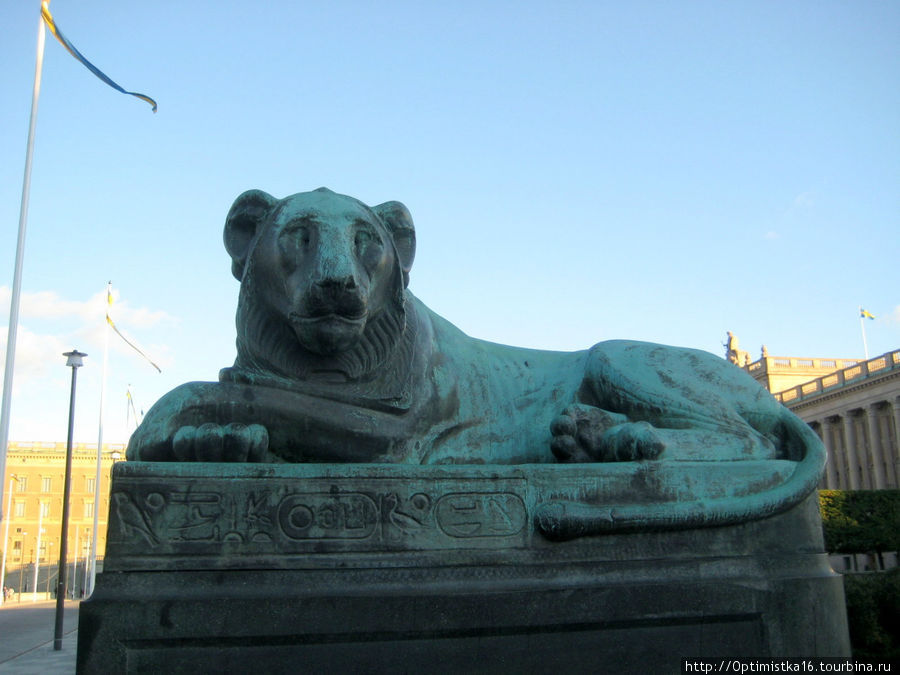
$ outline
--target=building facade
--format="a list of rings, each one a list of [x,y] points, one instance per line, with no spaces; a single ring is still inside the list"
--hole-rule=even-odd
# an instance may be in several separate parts
[[[900,349],[869,359],[774,393],[775,397],[811,426],[824,442],[829,458],[820,489],[883,489],[900,487],[900,358]]]
[[[760,359],[749,364],[745,369],[749,374],[769,391],[775,394],[798,386],[828,375],[836,371],[855,366],[859,363],[859,359],[778,357],[764,355]]]
[[[819,488],[848,490],[900,488],[900,349],[867,360],[770,357],[763,348],[763,355],[758,361],[743,364],[744,369],[795,414],[809,424],[822,440],[828,457]],[[830,555],[832,566],[839,572],[883,569],[898,566],[898,552],[879,552],[878,555]],[[726,358],[735,362],[734,354],[726,353]]]
[[[6,475],[4,479],[4,517],[0,531],[6,563],[6,577],[2,582],[16,593],[53,593],[58,566],[62,519],[66,455],[66,443],[10,442],[7,449]],[[67,543],[68,587],[76,598],[85,585],[86,565],[91,549],[95,508],[98,515],[97,551],[98,561],[105,551],[111,470],[113,464],[125,457],[125,444],[104,444],[101,456],[100,485],[96,484],[97,444],[74,444],[73,450],[69,510],[69,529]]]
[[[829,458],[819,489],[883,489],[900,488],[900,349],[866,360],[831,358],[770,357],[763,346],[761,358],[750,363],[745,352],[737,348],[737,338],[730,332],[725,357],[732,362],[738,364],[785,406],[810,425],[823,441]]]

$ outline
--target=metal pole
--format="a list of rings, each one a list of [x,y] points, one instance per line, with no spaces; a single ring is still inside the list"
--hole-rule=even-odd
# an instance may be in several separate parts
[[[5,582],[6,568],[8,548],[8,541],[10,520],[10,516],[13,480],[16,476],[11,476],[9,482],[9,490],[7,500],[7,504],[5,516],[5,529],[3,549],[2,568],[0,568],[0,586],[2,586],[2,593],[0,593],[0,604],[6,603]]]
[[[863,315],[862,307],[860,305],[859,309],[860,323],[863,343],[864,345],[864,349],[865,361],[869,359],[866,337],[864,325],[865,319]]]
[[[82,586],[82,596],[87,596],[87,589],[89,581],[89,577],[90,567],[89,561],[86,561],[84,568],[84,576]],[[86,530],[86,536],[90,537],[90,530]],[[90,551],[90,542],[88,542],[88,548]],[[95,506],[96,509],[96,503]]]
[[[93,524],[89,568],[90,566],[89,586],[86,590],[86,597],[92,593],[96,576],[96,563],[97,553],[96,546],[99,523],[99,514],[103,434],[104,412],[104,398],[107,375],[109,339],[109,305],[111,301],[111,281],[109,281],[107,288],[106,324],[104,334],[104,346],[101,382],[99,419],[94,494]]]
[[[86,355],[76,350],[63,354],[68,357],[67,365],[72,368],[66,459],[62,518],[60,542],[54,639],[54,650],[61,650],[63,635],[64,603],[66,594],[66,564],[68,533],[73,441],[74,418],[77,370],[82,364],[82,357]]]
[[[76,525],[75,532],[76,536],[75,540],[72,576],[72,583],[73,587],[72,594],[72,598],[75,599],[78,582],[77,571],[79,538],[80,530]]]
[[[5,475],[11,401],[21,289],[21,284],[29,200],[34,139],[40,90],[45,39],[45,27],[39,11],[39,26],[36,63],[23,183],[13,281],[10,304],[10,312],[2,396],[0,403],[0,504],[2,504],[3,479]],[[7,514],[0,514],[1,519]]]
[[[40,548],[42,529],[43,506],[39,499],[39,520],[36,541],[35,564],[33,584],[32,602],[37,602],[38,579],[40,560]]]

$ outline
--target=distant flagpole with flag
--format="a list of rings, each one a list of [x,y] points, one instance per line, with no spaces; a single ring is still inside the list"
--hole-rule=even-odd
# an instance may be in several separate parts
[[[161,374],[161,369],[139,348],[119,331],[110,315],[110,311],[114,301],[111,284],[111,280],[107,286],[105,315],[106,325],[104,341],[103,364],[101,381],[100,402],[95,481],[95,496],[94,503],[99,504],[103,439],[104,409],[105,390],[107,375],[109,339],[109,332],[110,328],[127,344],[141,356]],[[96,576],[96,570],[98,522],[98,509],[94,508],[93,533],[91,544],[91,553],[89,562],[90,572],[86,594],[89,596],[93,590]]]
[[[125,94],[136,97],[149,103],[154,113],[157,109],[156,101],[147,95],[126,91],[87,60],[61,32],[49,10],[49,0],[41,0],[35,70],[26,154],[11,298],[2,397],[0,401],[0,477],[5,476],[12,388],[15,359],[24,255],[34,142],[43,63],[45,40],[45,25],[67,50],[96,76],[109,86]],[[0,479],[0,505],[3,505],[4,481]],[[0,521],[7,517],[1,510]]]
[[[142,420],[142,415],[139,416],[134,403],[134,398],[131,389],[131,385],[129,384],[126,390],[126,428],[128,428],[133,418],[135,430],[138,427]]]
[[[161,368],[144,352],[131,341],[118,329],[110,315],[109,310],[113,303],[111,288],[108,288],[107,306],[106,319],[107,323],[118,336],[135,351],[139,354],[152,366],[161,374]]]
[[[864,347],[864,353],[866,361],[869,358],[867,345],[864,319],[874,320],[875,316],[860,306],[859,309],[859,314],[861,330]]]

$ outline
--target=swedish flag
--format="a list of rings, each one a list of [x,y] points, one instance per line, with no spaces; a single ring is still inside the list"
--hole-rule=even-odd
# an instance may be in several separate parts
[[[860,308],[860,318],[866,318],[874,320],[875,316],[871,314],[871,313],[864,309]]]
[[[162,373],[160,367],[150,359],[151,358],[132,342],[118,329],[110,315],[110,309],[113,303],[113,297],[111,291],[111,281],[107,289],[107,301],[106,320],[108,324],[117,335],[127,344],[140,355],[152,366],[160,373]]]
[[[112,80],[87,60],[63,34],[58,28],[49,10],[49,0],[42,0],[41,7],[41,14],[43,19],[50,31],[59,42],[79,61],[97,77],[111,87],[122,93],[133,96],[145,101],[151,105],[154,113],[157,111],[157,104],[155,100],[143,94],[127,91]]]

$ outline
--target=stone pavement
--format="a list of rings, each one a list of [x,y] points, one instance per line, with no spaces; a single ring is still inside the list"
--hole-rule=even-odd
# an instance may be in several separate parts
[[[0,609],[0,674],[20,675],[71,674],[75,673],[77,643],[78,601],[69,601],[65,603],[64,625],[62,649],[58,651],[53,650],[53,641],[55,621],[55,601],[30,602],[26,600],[20,603],[16,602],[4,603]]]

